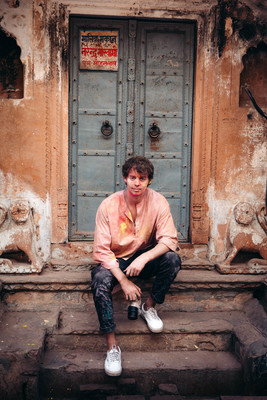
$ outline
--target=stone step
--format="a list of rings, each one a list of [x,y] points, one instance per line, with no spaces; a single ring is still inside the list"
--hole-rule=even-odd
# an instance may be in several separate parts
[[[188,313],[172,311],[167,312],[162,308],[158,307],[158,314],[162,319],[164,323],[164,332],[157,334],[152,334],[148,329],[144,320],[139,317],[138,320],[132,321],[128,320],[127,315],[127,310],[123,313],[115,313],[114,318],[117,325],[116,332],[120,347],[126,351],[156,351],[160,348],[163,351],[171,350],[204,351],[227,351],[231,350],[232,342],[232,334],[235,326],[244,324],[247,320],[246,316],[242,313],[236,311],[230,312],[210,312]],[[60,329],[54,329],[53,333],[47,336],[46,341],[46,348],[50,350],[55,349],[61,350],[66,349],[86,349],[92,351],[101,351],[105,342],[104,336],[98,334],[99,325],[96,313],[65,311],[60,314]]]
[[[38,377],[40,362],[44,347],[45,337],[50,332],[58,325],[58,312],[49,311],[37,312],[4,312],[0,319],[0,399],[21,399],[22,392],[26,393],[30,392],[37,397],[38,391]]]
[[[195,266],[192,270],[186,269],[180,271],[172,285],[169,293],[166,297],[165,303],[173,310],[194,312],[195,311],[221,311],[238,310],[242,309],[244,302],[253,297],[253,292],[264,285],[264,275],[221,274],[214,270],[207,270],[199,269]],[[93,301],[90,287],[91,281],[91,274],[89,270],[80,272],[62,271],[51,271],[46,269],[40,274],[17,275],[7,274],[0,274],[0,281],[2,284],[2,296],[9,309],[24,310],[36,310],[36,306],[40,310],[44,310],[48,307],[57,307],[62,309],[71,307],[82,310],[90,310],[93,306]],[[152,284],[152,280],[146,282],[137,280],[145,296]],[[119,307],[123,298],[122,293],[118,292],[114,299],[115,305]]]
[[[166,351],[143,352],[122,352],[122,360],[123,370],[120,378],[108,377],[103,370],[105,351],[95,352],[77,350],[55,351],[46,351],[40,370],[40,388],[42,396],[59,397],[78,397],[81,385],[96,383],[116,384],[117,380],[123,378],[130,378],[135,379],[138,393],[144,395],[151,395],[155,392],[158,385],[171,382],[177,386],[180,395],[211,396],[222,394],[226,395],[242,393],[243,383],[241,366],[237,359],[229,352],[191,351]]]
[[[23,311],[15,312],[4,312],[0,319],[0,352],[2,356],[11,352],[15,353],[19,357],[38,359],[38,355],[43,348],[45,335],[54,331],[58,325],[58,312],[48,310],[50,311],[34,312],[21,312]]]
[[[265,336],[266,319],[263,308],[255,298],[246,304],[248,311],[240,312],[210,312],[190,313],[167,311],[163,308],[158,310],[165,323],[165,331],[160,334],[151,334],[142,320],[134,321],[128,321],[126,313],[116,315],[118,337],[123,353],[141,354],[146,359],[147,353],[157,353],[160,347],[160,353],[187,353],[206,354],[229,353],[230,348],[238,356],[242,364],[246,382],[253,382],[246,385],[246,393],[267,393],[266,386],[266,354],[267,340]],[[47,311],[5,311],[1,317],[0,342],[0,398],[20,398],[22,393],[37,393],[39,372],[42,355],[46,358],[47,353],[70,354],[70,361],[75,354],[93,351],[105,355],[105,345],[104,338],[98,334],[98,324],[95,312],[81,312],[76,309],[51,309],[47,306]],[[99,381],[99,376],[95,374],[93,380],[81,383],[86,384]],[[258,324],[252,310],[259,316]],[[146,371],[149,376],[151,371]],[[80,374],[77,381],[80,382]],[[182,376],[187,375],[184,371]]]

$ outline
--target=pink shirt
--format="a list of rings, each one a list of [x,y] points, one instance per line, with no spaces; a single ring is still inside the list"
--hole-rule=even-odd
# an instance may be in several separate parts
[[[163,243],[170,249],[174,251],[178,248],[177,232],[172,218],[169,205],[164,196],[148,188],[144,194],[142,201],[136,205],[137,213],[135,222],[133,221],[131,213],[127,206],[124,195],[124,191],[116,192],[104,200],[99,207],[96,216],[96,224],[94,242],[94,260],[109,269],[119,266],[116,258],[129,259],[136,251],[150,248],[158,243]]]

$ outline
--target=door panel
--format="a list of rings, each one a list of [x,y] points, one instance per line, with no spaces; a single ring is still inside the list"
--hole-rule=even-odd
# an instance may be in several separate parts
[[[122,82],[126,80],[127,50],[127,40],[124,45],[123,39],[126,35],[128,23],[124,21],[113,21],[93,20],[73,18],[71,22],[71,38],[70,83],[70,155],[71,159],[70,182],[71,191],[70,196],[70,223],[69,235],[71,240],[87,240],[93,238],[96,211],[102,200],[121,187],[121,178],[120,173],[121,159],[125,158],[125,145],[123,137],[125,136],[125,125],[121,121],[122,110],[126,101],[126,93]],[[105,33],[110,34],[110,27],[118,33],[119,42],[118,47],[120,61],[116,71],[81,69],[80,64],[81,49],[80,45],[82,32],[88,31]],[[109,136],[101,132],[101,128],[106,122],[112,127],[113,131]],[[121,56],[125,54],[125,60]]]
[[[154,23],[148,24],[140,22],[137,41],[140,45],[138,55],[140,60],[137,77],[137,84],[142,87],[139,105],[139,111],[136,116],[136,127],[142,127],[134,136],[138,137],[136,144],[136,150],[142,148],[139,153],[143,154],[153,162],[155,169],[155,177],[152,183],[151,187],[160,192],[168,199],[179,235],[179,240],[188,241],[189,213],[191,134],[193,74],[193,25],[181,24]],[[152,126],[152,138],[149,134],[149,131]],[[154,138],[155,132],[159,135]]]
[[[104,151],[109,153],[114,156],[115,154],[115,135],[112,134],[108,137],[104,138],[100,135],[100,131],[105,117],[93,114],[88,114],[84,115],[82,111],[80,116],[79,114],[79,150],[81,153],[94,154],[98,151],[100,153]],[[116,126],[116,115],[111,115],[109,114],[108,118],[113,128]],[[90,125],[90,136],[88,133],[89,127]],[[94,118],[91,117],[94,116]]]
[[[154,158],[161,157],[161,153],[169,153],[168,156],[172,157],[177,154],[181,156],[182,152],[182,118],[177,118],[174,125],[173,118],[164,118],[156,117],[152,118],[146,117],[145,134],[145,148],[147,152],[151,149]],[[149,127],[154,123],[152,122],[157,122],[157,124],[161,130],[161,133],[158,139],[153,140],[152,141],[148,133]]]
[[[93,237],[94,224],[96,211],[101,201],[110,194],[125,187],[121,174],[121,166],[127,157],[137,154],[144,155],[154,163],[155,175],[151,187],[160,192],[168,199],[179,235],[179,240],[188,241],[190,186],[191,128],[192,112],[194,31],[194,25],[170,22],[123,20],[118,21],[72,18],[71,23],[70,103],[70,178],[70,240],[87,240]],[[80,70],[80,31],[99,30],[106,32],[118,31],[119,41],[118,71]],[[108,121],[114,131],[109,137],[101,134],[101,126]]]
[[[182,92],[183,88],[182,84],[183,82],[181,78],[172,76],[166,76],[167,72],[166,69],[161,77],[160,72],[157,77],[153,76],[157,73],[153,70],[153,75],[148,75],[148,70],[146,76],[146,88],[150,90],[145,92],[147,96],[146,105],[146,110],[147,114],[153,115],[160,114],[169,114],[171,117],[171,113],[182,113],[182,98],[178,95]]]

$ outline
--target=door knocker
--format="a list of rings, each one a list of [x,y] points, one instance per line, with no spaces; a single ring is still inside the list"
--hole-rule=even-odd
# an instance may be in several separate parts
[[[150,126],[148,130],[148,135],[149,133],[150,138],[155,139],[159,137],[157,136],[159,136],[161,132],[159,127],[158,126],[154,121]]]
[[[102,132],[103,136],[108,137],[113,134],[113,128],[110,122],[111,121],[105,120],[102,124],[101,129],[101,134]]]

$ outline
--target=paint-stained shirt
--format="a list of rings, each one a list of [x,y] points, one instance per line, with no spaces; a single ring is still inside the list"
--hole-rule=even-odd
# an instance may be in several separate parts
[[[149,249],[159,243],[163,243],[171,250],[176,251],[178,246],[177,232],[172,217],[169,204],[163,195],[149,188],[148,188],[144,194],[142,201],[136,205],[137,216],[134,222],[130,211],[125,200],[124,191],[116,192],[104,200],[99,207],[96,216],[96,222],[94,242],[94,260],[108,269],[118,266],[117,258],[121,258],[128,259],[139,250]]]

